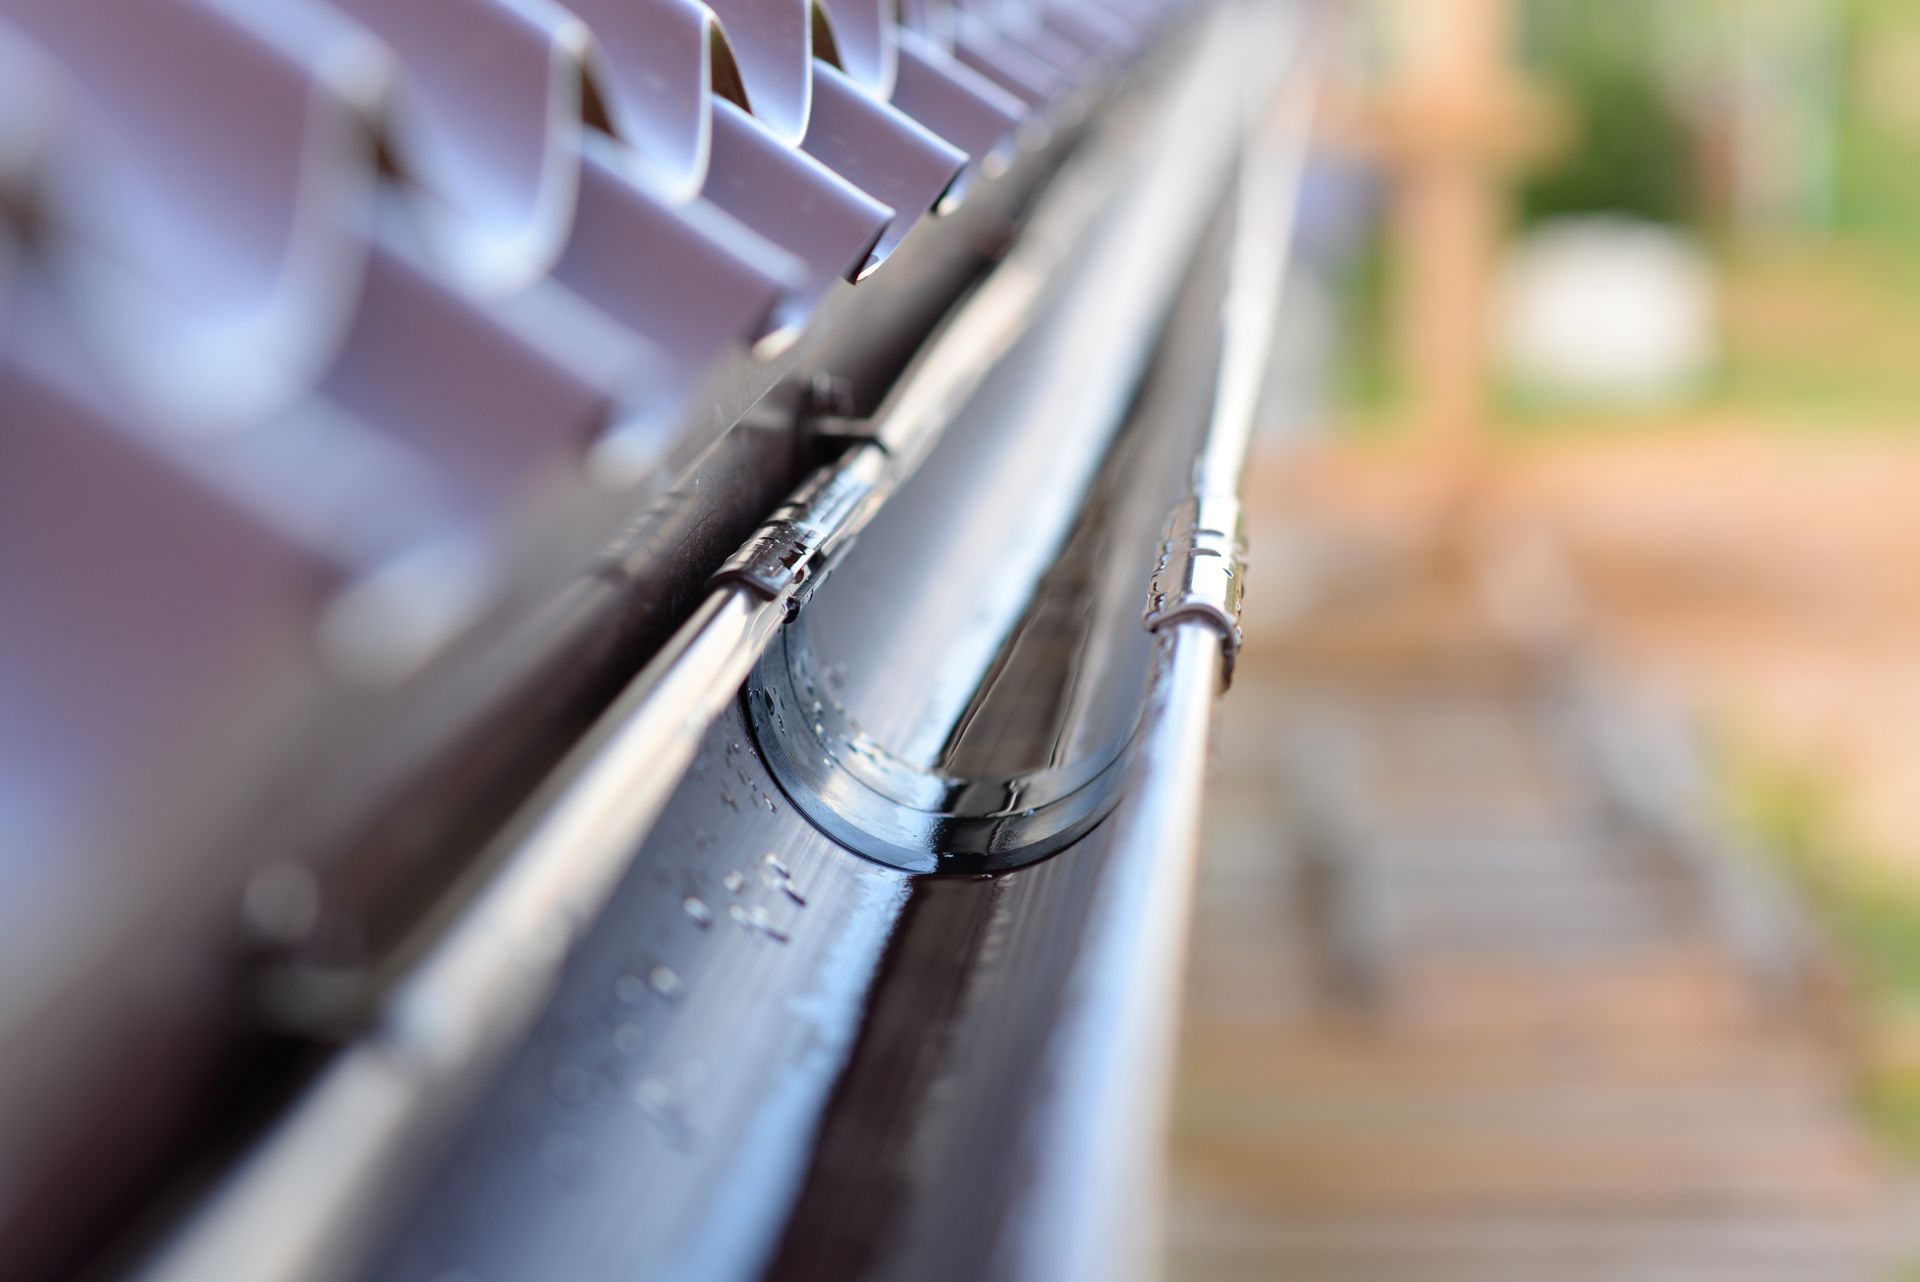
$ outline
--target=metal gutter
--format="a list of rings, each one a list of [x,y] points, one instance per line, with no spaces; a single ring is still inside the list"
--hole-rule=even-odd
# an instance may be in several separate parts
[[[1020,337],[1063,270],[1088,271],[1089,245],[1128,251],[1156,233],[1167,195],[1197,181],[1180,202],[1205,201],[1206,169],[1231,155],[1231,136],[1197,145],[1193,135],[1217,104],[1220,70],[1237,62],[1233,23],[1217,12],[1175,69],[1166,96],[1185,103],[1186,116],[1164,120],[1147,101],[1126,102],[1070,162],[1039,202],[1015,249],[929,342],[872,419],[871,437],[820,473],[715,577],[709,598],[599,721],[496,849],[479,886],[381,1000],[372,1029],[341,1052],[253,1152],[135,1274],[148,1282],[190,1282],[240,1275],[263,1282],[303,1282],[347,1276],[357,1267],[446,1131],[525,1037],[556,987],[572,947],[592,926],[719,715],[778,629],[895,489],[914,471],[989,371]],[[1152,294],[1173,279],[1162,272],[1135,287],[1132,324],[1150,326],[1157,309]],[[1114,193],[1136,193],[1131,207]]]
[[[1243,126],[1249,137],[1240,178],[1216,387],[1205,443],[1193,472],[1194,498],[1176,511],[1175,528],[1206,532],[1168,545],[1188,558],[1176,593],[1156,577],[1144,623],[1167,638],[1168,656],[1157,683],[1131,787],[1110,820],[1105,870],[1043,1073],[1072,1087],[1057,1091],[1029,1137],[1034,1195],[1021,1201],[1002,1271],[1009,1277],[1114,1282],[1158,1277],[1164,1255],[1160,1232],[1162,1170],[1182,975],[1201,827],[1212,708],[1229,681],[1240,640],[1239,608],[1244,570],[1239,510],[1242,475],[1285,283],[1295,208],[1316,86],[1307,68],[1312,38],[1295,54],[1301,64],[1277,102],[1249,95]]]

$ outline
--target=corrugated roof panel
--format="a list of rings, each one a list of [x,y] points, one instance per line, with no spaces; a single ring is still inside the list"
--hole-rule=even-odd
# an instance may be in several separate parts
[[[769,131],[789,145],[797,145],[805,135],[811,108],[814,18],[815,7],[811,0],[711,0],[709,7],[716,14],[741,75],[748,108]]]
[[[73,111],[63,125],[59,164],[37,195],[54,213],[42,267],[56,273],[101,358],[167,417],[236,422],[278,411],[321,380],[350,316],[372,224],[369,195],[378,178],[368,125],[382,138],[420,238],[455,288],[486,299],[524,288],[571,254],[582,155],[595,109],[632,158],[618,168],[675,203],[716,205],[750,227],[767,214],[755,202],[808,193],[827,206],[807,228],[766,224],[756,230],[807,259],[812,277],[781,309],[790,320],[829,276],[860,275],[949,191],[961,166],[1007,147],[1019,114],[1044,108],[1140,38],[1139,10],[1092,9],[1085,0],[966,4],[958,20],[932,0],[907,5],[908,53],[888,7],[870,0],[715,0],[579,0],[428,0],[401,6],[370,0],[284,0],[244,5],[222,0],[13,0],[3,8],[11,46],[64,70]],[[764,328],[764,315],[746,307],[736,331],[703,353],[676,342],[678,364],[708,362]],[[729,165],[718,176],[709,168],[716,126],[728,131]],[[612,308],[627,316],[646,307],[629,299]]]
[[[697,0],[576,0],[573,9],[589,24],[592,41],[587,62],[613,132],[634,149],[642,170],[661,191],[680,201],[693,199],[705,181],[710,143],[710,95],[738,91],[731,83],[739,74],[712,11]]]
[[[966,185],[979,173],[1006,166],[1012,155],[1014,130],[1025,114],[1024,104],[978,73],[960,63],[925,36],[904,28],[899,34],[897,74],[892,103],[968,155],[968,167],[949,187],[950,195],[963,196]]]
[[[844,74],[874,96],[884,100],[892,94],[897,64],[895,7],[891,0],[820,0],[834,43],[834,60]]]
[[[400,5],[381,0],[334,0],[338,7],[390,45],[397,71],[383,120],[383,138],[428,241],[459,282],[485,295],[521,287],[549,270],[568,234],[577,181],[587,25],[555,4],[486,0],[416,0]]]
[[[815,104],[803,150],[872,196],[892,207],[894,214],[872,257],[883,260],[915,224],[936,206],[969,159],[965,153],[896,107],[866,95],[843,73],[821,62],[813,70]]]
[[[429,458],[450,483],[461,507],[483,525],[499,526],[539,489],[585,485],[581,462],[594,439],[616,412],[610,392],[585,380],[524,341],[465,298],[383,245],[372,255],[348,340],[319,389],[329,401]]]
[[[953,50],[956,58],[1021,101],[1029,111],[1046,111],[1066,95],[1071,83],[1061,73],[1031,51],[1006,38],[995,24],[975,13],[958,10],[950,15],[953,23]]]
[[[896,212],[802,150],[788,146],[756,118],[725,102],[715,101],[712,162],[704,197],[761,235],[795,255],[807,266],[809,292],[821,295],[835,279],[854,279],[867,268],[874,250],[894,218]]]
[[[590,156],[582,176],[580,203],[573,233],[554,272],[555,279],[656,344],[666,357],[663,374],[690,382],[703,365],[731,344],[750,344],[791,323],[784,311],[787,300],[802,293],[807,283],[806,265],[706,201],[680,204],[662,198],[620,172],[617,156],[603,149]]]
[[[5,344],[53,344],[76,384],[97,380],[106,406],[257,512],[284,508],[292,524],[389,529],[394,485],[369,483],[365,460],[385,450],[434,492],[432,521],[506,538],[585,480],[595,434],[616,420],[661,418],[716,360],[797,329],[834,283],[870,272],[919,220],[1010,150],[1021,122],[1142,41],[1155,1],[1048,0],[1040,5],[909,0],[898,15],[878,0],[590,0],[414,0],[3,0],[0,27],[9,131],[0,141],[0,189],[14,209],[33,209],[34,237],[7,236],[6,270],[54,303],[17,316]],[[308,499],[288,504],[284,471],[260,459],[304,458]],[[49,609],[42,586],[18,581],[12,608]],[[57,313],[59,335],[25,333]]]
[[[219,10],[190,0],[91,0],[67,5],[37,0],[8,5],[4,16],[61,71],[59,138],[35,192],[44,264],[54,275],[102,364],[128,380],[163,414],[192,423],[235,422],[278,408],[302,394],[328,358],[352,305],[359,247],[373,197],[372,153],[359,107],[341,88],[363,89],[379,79],[380,50],[342,24],[324,24],[305,64]]]
[[[59,841],[59,860],[45,860],[40,850],[14,849],[0,862],[42,865],[49,882],[97,876],[117,859],[112,837],[125,842],[131,801],[169,804],[164,781],[195,761],[174,754],[183,745],[204,750],[209,721],[234,713],[233,697],[266,693],[256,681],[263,667],[299,666],[325,595],[343,583],[352,568],[326,549],[250,512],[154,443],[104,418],[30,369],[0,361],[0,397],[8,407],[0,444],[0,599],[7,602],[0,654],[0,759],[38,759],[36,773],[49,775],[40,827]],[[0,986],[0,1018],[10,1023],[27,1012],[15,1005],[37,995],[10,951],[10,982]],[[65,896],[28,900],[0,894],[0,904],[38,916]],[[11,950],[18,929],[5,929]]]
[[[661,416],[718,359],[798,328],[834,283],[870,272],[918,221],[1009,149],[1024,119],[1142,40],[1154,0],[1109,7],[1062,0],[1037,5],[909,0],[899,17],[876,0],[575,0],[422,0],[402,6],[371,0],[3,0],[0,33],[14,131],[0,142],[6,201],[34,211],[34,237],[8,236],[7,271],[56,301],[11,328],[58,313],[62,359],[143,432],[194,435],[217,425],[248,435],[169,444],[259,511],[283,501],[276,469],[220,461],[221,440],[249,442],[230,458],[266,457],[297,436],[316,475],[330,470],[315,442],[334,437],[341,460],[366,456],[353,442],[386,438],[473,529],[520,530],[529,511],[584,482],[594,434],[618,419]],[[390,487],[315,481],[343,525],[382,528]],[[24,582],[19,606],[44,609]]]

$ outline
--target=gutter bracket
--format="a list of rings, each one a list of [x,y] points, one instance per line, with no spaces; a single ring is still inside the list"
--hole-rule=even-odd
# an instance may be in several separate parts
[[[857,446],[835,464],[817,470],[791,499],[780,506],[708,580],[708,591],[740,588],[769,603],[783,603],[790,618],[848,548],[869,511],[880,502],[887,456],[876,444]]]
[[[1241,505],[1236,495],[1202,492],[1179,504],[1168,517],[1158,565],[1151,578],[1142,624],[1150,632],[1158,633],[1189,622],[1212,628],[1222,639],[1222,688],[1231,683],[1235,660],[1242,643],[1241,617],[1246,557]]]

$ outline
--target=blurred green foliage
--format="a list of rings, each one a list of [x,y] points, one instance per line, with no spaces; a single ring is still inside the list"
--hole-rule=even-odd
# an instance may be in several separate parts
[[[1657,55],[1663,14],[1673,0],[1534,0],[1523,8],[1523,53],[1533,73],[1548,82],[1574,115],[1577,133],[1574,142],[1522,186],[1519,203],[1522,220],[1528,224],[1559,215],[1586,213],[1619,213],[1671,224],[1687,224],[1697,219],[1699,203],[1694,179],[1696,151],[1689,126],[1665,82]]]
[[[1890,874],[1885,863],[1847,845],[1837,813],[1837,798],[1831,788],[1809,776],[1737,753],[1723,754],[1725,789],[1735,822],[1799,890],[1843,965],[1867,1033],[1868,1060],[1861,1085],[1861,1105],[1866,1118],[1894,1152],[1911,1161],[1920,1161],[1920,1065],[1873,1054],[1876,1046],[1899,1045],[1898,1031],[1920,1026],[1920,893],[1909,880]]]
[[[1920,7],[1911,0],[1847,0],[1843,102],[1839,103],[1834,231],[1841,236],[1867,241],[1898,259],[1910,285],[1920,285]]]
[[[1520,228],[1557,215],[1611,212],[1647,218],[1699,231],[1720,266],[1723,357],[1715,382],[1694,410],[1742,416],[1770,430],[1911,432],[1920,418],[1920,213],[1920,0],[1518,0],[1521,50],[1529,74],[1567,102],[1577,131],[1557,158],[1515,184],[1514,209]],[[1741,60],[1794,26],[1755,21],[1782,7],[1822,10],[1833,22],[1814,25],[1837,43],[1835,65],[1811,59],[1830,98],[1831,168],[1804,221],[1740,227],[1727,218],[1727,174],[1705,172],[1726,158],[1728,109]],[[1401,399],[1388,324],[1395,271],[1392,246],[1379,238],[1360,256],[1343,300],[1344,339],[1336,388],[1344,427],[1364,431],[1393,421]],[[1504,386],[1497,405],[1502,429],[1560,431],[1572,427],[1561,404],[1535,404]],[[1598,431],[1622,426],[1616,414],[1589,424]],[[1664,414],[1649,417],[1650,427],[1675,422]]]
[[[1394,284],[1394,260],[1377,236],[1346,268],[1340,305],[1339,335],[1332,388],[1337,403],[1342,407],[1342,427],[1350,433],[1369,433],[1386,427],[1400,407],[1400,393],[1389,335],[1389,310]]]

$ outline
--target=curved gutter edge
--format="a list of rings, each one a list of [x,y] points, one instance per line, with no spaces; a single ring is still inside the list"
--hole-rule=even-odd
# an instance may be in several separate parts
[[[1149,600],[1144,625],[1161,633],[1167,652],[1126,799],[1108,820],[1107,862],[1042,1073],[1060,1086],[1025,1138],[1032,1165],[1029,1196],[1018,1200],[993,1277],[1056,1282],[1147,1282],[1163,1273],[1164,1164],[1182,983],[1201,831],[1214,701],[1227,685],[1240,640],[1238,583],[1196,593],[1192,609]],[[1310,31],[1296,35],[1293,64],[1268,80],[1251,70],[1242,128],[1247,137],[1236,202],[1230,291],[1222,311],[1222,344],[1213,411],[1194,475],[1193,498],[1176,510],[1169,527],[1195,512],[1214,512],[1206,525],[1237,541],[1241,480],[1285,281],[1299,182],[1316,91],[1310,67],[1320,40]],[[1245,46],[1261,56],[1276,44],[1249,38]]]

